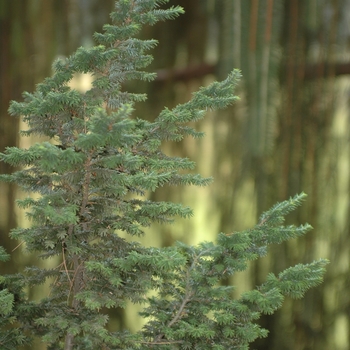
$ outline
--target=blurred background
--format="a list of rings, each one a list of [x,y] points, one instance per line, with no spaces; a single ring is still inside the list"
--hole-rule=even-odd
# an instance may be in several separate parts
[[[350,0],[171,0],[170,5],[182,5],[187,13],[177,19],[145,28],[141,34],[142,38],[159,40],[150,69],[159,73],[154,83],[130,83],[128,90],[148,92],[148,102],[136,105],[136,116],[153,120],[164,106],[172,107],[191,98],[192,92],[214,80],[223,79],[234,67],[242,70],[243,78],[236,92],[242,99],[228,110],[208,114],[196,127],[207,135],[201,140],[187,139],[178,144],[164,144],[164,150],[170,154],[189,157],[197,162],[197,171],[204,176],[214,176],[214,183],[206,188],[161,188],[152,195],[152,199],[180,202],[193,208],[195,215],[191,220],[178,220],[171,226],[153,226],[147,233],[146,244],[167,246],[178,240],[193,244],[206,240],[215,240],[217,233],[237,231],[253,226],[261,213],[277,202],[303,191],[309,195],[304,205],[288,217],[288,223],[310,223],[315,229],[303,238],[272,247],[267,257],[252,264],[247,271],[231,279],[237,287],[237,294],[261,284],[270,270],[277,273],[289,266],[323,257],[330,260],[324,283],[308,292],[301,301],[286,300],[282,309],[271,316],[263,317],[259,322],[270,331],[269,337],[253,344],[250,348],[260,350],[350,350],[350,130],[349,109],[350,87]],[[0,151],[9,146],[26,146],[37,139],[19,140],[20,121],[8,115],[7,110],[10,100],[21,100],[22,91],[33,91],[35,84],[51,73],[51,63],[59,56],[68,56],[80,46],[93,46],[92,34],[108,22],[114,4],[113,0],[0,0],[1,41],[0,80]],[[36,258],[14,248],[20,243],[7,238],[9,230],[18,225],[26,225],[23,214],[15,208],[14,199],[21,195],[13,185],[0,184],[0,244],[13,254],[13,265],[0,265],[0,273],[11,273],[22,270],[26,264],[37,263]],[[136,327],[135,310],[125,314],[112,315],[118,327]],[[83,89],[88,76],[82,76],[71,84]],[[1,174],[14,171],[0,162]],[[40,298],[39,291],[30,291],[30,298]]]

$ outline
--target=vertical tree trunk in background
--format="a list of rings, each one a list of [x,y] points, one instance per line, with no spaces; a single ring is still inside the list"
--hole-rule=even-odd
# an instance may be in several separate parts
[[[3,2],[2,6],[5,7],[1,16],[1,47],[0,74],[0,85],[1,83],[0,94],[1,99],[0,106],[0,148],[2,152],[7,146],[15,146],[17,142],[18,122],[9,116],[7,114],[8,103],[13,94],[14,86],[13,78],[10,74],[11,61],[13,62],[12,56],[10,55],[11,41],[10,36],[11,18],[15,16],[9,12],[10,2]],[[16,226],[16,221],[14,209],[14,185],[0,184],[0,207],[2,214],[0,221],[0,231],[1,243],[8,252],[14,248],[14,242],[11,242],[7,236],[10,229]],[[0,169],[1,173],[10,173],[11,171],[8,166],[3,163],[0,163]],[[13,271],[6,271],[9,272],[15,272],[15,265]]]

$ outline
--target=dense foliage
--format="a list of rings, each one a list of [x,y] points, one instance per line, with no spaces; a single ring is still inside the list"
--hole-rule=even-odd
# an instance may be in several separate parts
[[[268,333],[255,323],[261,314],[270,314],[280,307],[285,296],[300,298],[310,288],[321,283],[326,261],[322,260],[289,268],[278,275],[269,274],[264,284],[233,299],[233,286],[224,286],[220,283],[235,273],[246,269],[248,262],[265,255],[269,244],[278,243],[304,234],[311,226],[283,226],[284,216],[301,204],[306,195],[302,194],[278,204],[262,215],[257,225],[250,230],[218,235],[216,242],[204,242],[195,247],[180,243],[168,248],[144,247],[134,239],[124,239],[124,233],[133,237],[143,235],[143,229],[154,222],[169,223],[175,216],[191,217],[191,209],[172,202],[156,202],[147,199],[147,195],[161,186],[207,185],[212,181],[192,172],[196,164],[188,159],[169,156],[162,152],[162,141],[181,141],[185,136],[200,137],[204,135],[187,124],[204,117],[206,110],[223,108],[236,101],[233,91],[241,75],[236,69],[223,82],[215,82],[195,93],[190,101],[170,109],[166,108],[151,122],[133,115],[135,102],[143,101],[147,96],[124,91],[127,80],[152,80],[156,74],[143,71],[153,58],[145,53],[157,44],[154,40],[141,40],[136,37],[143,26],[176,17],[184,11],[178,6],[163,10],[158,7],[166,0],[119,0],[111,14],[112,24],[105,25],[103,34],[96,33],[94,37],[98,45],[91,48],[80,48],[69,58],[54,62],[54,75],[38,85],[35,93],[24,93],[24,102],[11,102],[10,114],[23,117],[28,126],[23,135],[45,135],[50,141],[35,144],[27,149],[12,147],[0,155],[3,161],[19,169],[10,175],[2,175],[1,180],[13,182],[32,195],[17,202],[33,225],[28,228],[15,228],[10,236],[25,243],[25,248],[40,255],[42,259],[58,257],[61,263],[52,269],[29,265],[22,274],[2,276],[0,280],[1,326],[0,349],[12,349],[31,342],[33,336],[38,336],[52,349],[247,349],[250,342]],[[128,301],[144,305],[141,315],[146,321],[142,330],[135,334],[124,330],[109,332],[105,308],[125,307]],[[84,94],[72,89],[67,85],[76,73],[91,73],[94,78],[91,89]],[[25,289],[40,285],[48,280],[52,281],[49,296],[37,302],[27,300]],[[0,259],[5,262],[10,257],[1,248]]]

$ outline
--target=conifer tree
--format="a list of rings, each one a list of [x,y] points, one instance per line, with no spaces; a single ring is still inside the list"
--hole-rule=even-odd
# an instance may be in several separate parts
[[[266,254],[268,245],[294,238],[306,233],[311,226],[283,226],[284,216],[301,204],[305,197],[303,193],[278,204],[262,215],[256,226],[246,231],[218,235],[216,242],[204,242],[196,246],[179,243],[167,248],[146,247],[137,242],[137,237],[144,234],[143,230],[154,222],[169,223],[177,216],[187,218],[193,214],[190,208],[171,202],[157,202],[147,199],[147,194],[162,186],[208,185],[212,180],[193,173],[195,165],[190,159],[168,156],[161,151],[162,141],[181,141],[185,136],[198,137],[204,136],[187,124],[204,117],[206,110],[225,108],[238,98],[232,93],[240,77],[239,70],[234,70],[223,82],[216,82],[195,92],[191,100],[172,109],[166,108],[151,122],[135,116],[134,103],[145,100],[146,96],[125,91],[125,82],[132,80],[152,80],[156,75],[143,70],[153,59],[147,52],[156,45],[156,40],[141,40],[136,37],[143,26],[174,18],[184,12],[181,7],[159,8],[168,0],[118,0],[111,15],[112,23],[104,25],[104,33],[93,35],[97,45],[91,48],[80,48],[67,59],[59,59],[53,64],[54,74],[37,85],[35,93],[24,93],[24,102],[12,102],[9,111],[13,116],[23,116],[28,128],[21,135],[44,135],[51,141],[34,144],[27,149],[11,147],[1,154],[1,160],[19,169],[8,175],[2,175],[1,180],[15,183],[30,194],[37,194],[18,201],[19,207],[25,209],[32,226],[12,230],[11,237],[25,243],[26,250],[39,255],[41,259],[59,258],[61,263],[52,269],[29,265],[22,274],[0,276],[0,349],[15,349],[32,341],[33,337],[40,337],[49,349],[216,349],[247,349],[250,343],[268,332],[255,323],[261,314],[270,314],[280,307],[285,296],[301,298],[308,289],[321,283],[327,261],[321,260],[291,267],[277,275],[269,274],[265,283],[253,290],[243,293],[239,299],[232,298],[233,286],[223,286],[221,282],[239,271],[245,270],[249,262]],[[141,315],[145,320],[144,326],[137,334],[124,330],[113,332],[108,330],[108,317],[104,309],[125,307],[128,302],[143,304]],[[91,73],[94,78],[91,89],[83,94],[67,86],[75,73]],[[36,302],[28,300],[25,290],[52,280],[49,295]],[[11,257],[0,248],[0,260],[6,262]],[[125,240],[123,233],[135,238]]]

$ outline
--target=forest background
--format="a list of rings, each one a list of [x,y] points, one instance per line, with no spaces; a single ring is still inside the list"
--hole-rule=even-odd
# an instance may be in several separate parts
[[[218,232],[230,232],[254,226],[259,215],[276,203],[303,191],[309,195],[302,208],[288,217],[295,224],[310,223],[315,229],[302,238],[273,247],[268,256],[251,265],[248,272],[233,279],[238,294],[261,283],[269,271],[278,272],[290,266],[322,257],[330,260],[324,283],[308,292],[301,301],[287,300],[282,309],[273,315],[264,317],[261,322],[270,332],[269,337],[253,344],[253,349],[288,350],[345,350],[350,348],[350,167],[350,121],[349,117],[350,73],[350,0],[173,0],[170,4],[183,6],[186,13],[174,21],[160,23],[145,30],[141,36],[159,40],[159,46],[153,51],[154,61],[151,68],[159,74],[152,84],[129,86],[128,90],[147,92],[148,100],[138,112],[145,118],[153,118],[165,106],[171,107],[190,98],[192,92],[214,80],[223,79],[234,67],[242,70],[243,78],[237,93],[242,100],[228,110],[210,114],[196,126],[207,135],[201,140],[187,139],[168,150],[171,154],[189,157],[198,163],[197,170],[204,176],[213,176],[215,181],[210,187],[182,191],[166,188],[156,191],[156,199],[183,203],[194,208],[195,216],[190,220],[177,220],[173,226],[152,226],[146,245],[168,246],[178,239],[190,244],[214,238]],[[10,100],[21,100],[22,91],[33,91],[35,84],[51,73],[51,64],[56,57],[69,55],[80,46],[90,46],[93,32],[100,31],[113,7],[113,0],[0,0],[1,41],[0,78],[0,152],[7,146],[27,146],[38,139],[19,139],[20,121],[8,115],[7,110]],[[14,266],[0,265],[0,273],[16,272],[34,261],[36,257],[24,255],[16,242],[8,238],[9,230],[18,225],[26,225],[23,214],[15,208],[14,200],[21,195],[15,187],[8,184],[0,184],[0,242],[13,256]],[[135,327],[135,309],[127,314],[112,315],[121,327]],[[90,76],[77,76],[74,83],[80,90],[92,83]],[[0,163],[0,173],[13,171]],[[40,298],[35,289],[30,297]]]

